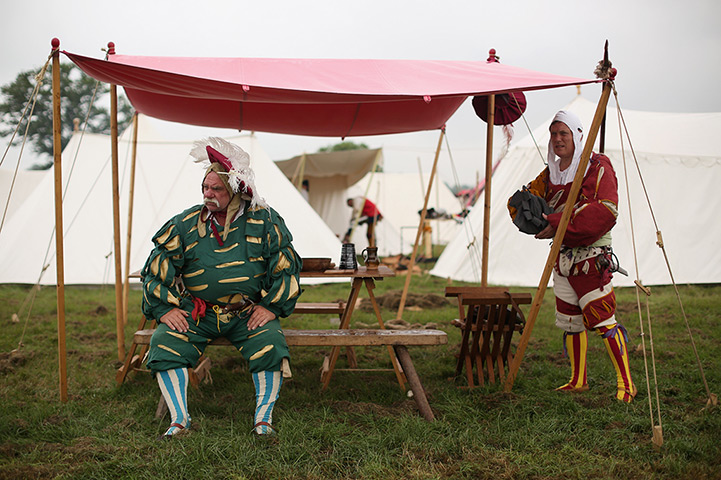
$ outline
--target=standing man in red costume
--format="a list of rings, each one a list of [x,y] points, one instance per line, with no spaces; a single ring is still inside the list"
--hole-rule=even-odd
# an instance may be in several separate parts
[[[343,239],[343,243],[349,243],[352,232],[354,222],[360,213],[360,219],[357,225],[367,224],[367,230],[366,234],[368,241],[368,246],[376,246],[375,236],[374,234],[375,226],[383,217],[376,205],[366,198],[360,196],[353,198],[347,198],[347,205],[353,209],[349,227]]]
[[[616,224],[618,196],[616,176],[610,160],[602,154],[592,154],[584,175],[581,190],[573,210],[553,272],[556,301],[556,325],[564,331],[564,349],[568,354],[571,365],[571,380],[556,390],[570,392],[588,391],[586,357],[588,336],[586,331],[595,330],[602,339],[617,373],[617,400],[630,403],[638,392],[631,378],[626,340],[626,329],[615,319],[616,299],[611,280],[611,229]],[[545,200],[553,213],[543,214],[535,239],[554,239],[581,157],[583,132],[580,120],[575,114],[561,110],[555,116],[550,126],[550,138],[548,150],[548,166],[527,187],[529,192]],[[515,224],[520,204],[514,201],[515,194],[509,202],[509,210]]]

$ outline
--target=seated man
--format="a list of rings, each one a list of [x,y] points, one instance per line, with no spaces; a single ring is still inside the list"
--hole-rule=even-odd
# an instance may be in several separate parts
[[[349,243],[353,228],[354,223],[359,214],[361,215],[357,225],[367,224],[367,230],[366,234],[368,241],[368,246],[376,246],[374,231],[376,225],[383,217],[376,205],[366,198],[360,197],[348,198],[347,203],[353,210],[351,216],[349,227],[343,239],[343,243]]]
[[[256,408],[253,431],[258,434],[273,434],[272,413],[282,382],[282,370],[288,373],[289,353],[279,320],[292,313],[300,292],[298,275],[303,263],[291,244],[292,237],[280,216],[257,194],[248,154],[239,147],[220,138],[212,137],[196,143],[190,154],[198,160],[209,164],[202,182],[203,204],[194,206],[171,218],[153,238],[154,247],[143,269],[143,314],[158,321],[158,327],[152,337],[147,365],[157,379],[171,415],[171,425],[160,439],[169,439],[190,427],[186,396],[189,368],[194,367],[210,341],[221,336],[227,338],[248,362],[256,391]]]

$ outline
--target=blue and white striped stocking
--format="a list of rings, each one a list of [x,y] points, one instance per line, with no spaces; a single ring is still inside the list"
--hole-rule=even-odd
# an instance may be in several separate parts
[[[171,419],[171,424],[163,436],[172,436],[190,427],[191,421],[187,407],[188,368],[178,368],[172,370],[162,371],[158,372],[156,376],[163,396],[168,407]]]
[[[254,419],[254,432],[260,434],[269,434],[273,433],[272,422],[272,413],[275,403],[278,398],[283,379],[280,371],[262,371],[264,372],[252,373],[252,377],[256,392],[256,409]]]

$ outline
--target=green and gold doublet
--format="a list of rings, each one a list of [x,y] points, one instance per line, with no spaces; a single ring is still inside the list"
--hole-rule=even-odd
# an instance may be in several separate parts
[[[190,331],[185,334],[177,333],[161,323],[153,338],[148,366],[154,371],[176,368],[171,365],[176,357],[179,365],[192,366],[206,344],[216,336],[226,336],[251,363],[251,371],[276,370],[281,358],[289,357],[278,319],[291,314],[300,293],[299,276],[302,262],[292,245],[292,237],[283,220],[272,208],[259,208],[245,212],[231,223],[223,239],[219,242],[209,224],[200,220],[202,205],[197,205],[170,219],[153,238],[155,246],[142,270],[143,282],[143,313],[147,318],[158,319],[176,307],[192,313],[194,307],[193,296],[209,304],[204,317],[194,320],[189,319]],[[240,302],[246,297],[273,312],[277,318],[256,331],[248,332],[246,327],[249,311],[234,315],[218,314],[212,307]],[[264,351],[262,366],[254,366],[258,353]],[[269,337],[266,345],[263,337]]]

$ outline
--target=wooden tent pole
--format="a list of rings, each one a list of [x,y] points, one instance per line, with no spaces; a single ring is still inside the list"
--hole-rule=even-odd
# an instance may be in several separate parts
[[[114,236],[115,291],[116,297],[116,329],[118,353],[118,360],[123,361],[125,356],[124,337],[123,300],[122,256],[121,252],[120,231],[119,179],[118,158],[118,135],[117,112],[117,85],[110,85],[111,103],[111,132],[112,176],[113,214]]]
[[[126,246],[125,270],[123,290],[123,325],[127,325],[128,317],[129,287],[131,252],[132,227],[134,207],[134,191],[136,170],[137,148],[137,142],[139,126],[139,120],[137,111],[133,118],[133,128],[132,151],[129,192],[128,217],[127,227]]]
[[[441,130],[432,168],[430,175],[427,192],[426,193],[423,207],[421,211],[420,220],[411,257],[406,276],[405,283],[396,317],[396,319],[402,319],[405,304],[414,266],[419,244],[419,241],[424,228],[426,216],[426,211],[433,183],[442,144],[445,132],[445,125]]]
[[[504,387],[504,392],[510,392],[517,374],[535,322],[541,306],[547,285],[562,243],[573,209],[575,201],[579,194],[582,182],[607,105],[611,90],[611,83],[605,82],[603,89],[584,147],[576,174],[557,230],[547,260],[544,270],[532,303],[521,338],[507,376]]]
[[[68,402],[67,364],[66,345],[65,316],[64,267],[64,250],[62,196],[62,168],[61,105],[59,48],[60,42],[55,37],[51,42],[52,50],[52,86],[53,108],[53,143],[54,177],[55,227],[56,247],[57,315],[59,372],[60,401]]]
[[[301,190],[302,188],[302,184],[304,177],[305,173],[305,169],[307,158],[306,154],[304,152],[301,159],[300,166],[300,171],[297,180],[296,189]]]
[[[488,287],[488,275],[490,227],[491,191],[491,181],[493,161],[493,141],[495,108],[495,95],[488,95],[487,116],[486,160],[484,192],[484,217],[483,232],[482,255],[482,264],[481,287]]]

